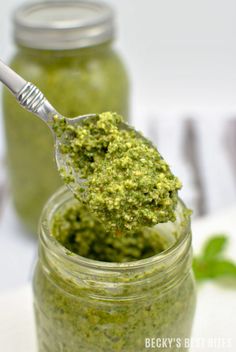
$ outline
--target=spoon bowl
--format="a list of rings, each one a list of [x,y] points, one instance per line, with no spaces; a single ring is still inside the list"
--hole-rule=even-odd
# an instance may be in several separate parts
[[[58,138],[55,132],[52,130],[54,136],[55,144],[55,158],[58,170],[61,176],[65,175],[67,187],[74,193],[76,194],[76,189],[77,191],[78,186],[84,188],[84,179],[80,177],[79,173],[73,166],[73,161],[69,155],[61,152],[62,146],[68,145],[68,139],[70,137],[66,131]],[[94,114],[87,114],[89,115],[84,115],[73,118],[67,118],[60,116],[59,118],[64,120],[68,126],[83,126],[83,123],[87,120],[93,120],[98,115]],[[70,178],[70,181],[67,179]],[[85,191],[84,194],[85,196]]]

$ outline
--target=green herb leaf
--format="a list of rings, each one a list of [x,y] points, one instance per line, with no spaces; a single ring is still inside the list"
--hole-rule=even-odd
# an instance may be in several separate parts
[[[217,235],[213,237],[212,237],[208,240],[204,246],[203,251],[203,256],[206,258],[214,258],[220,255],[224,250],[228,242],[228,238],[224,235]]]
[[[193,263],[193,269],[197,280],[200,281],[211,279],[216,279],[222,277],[235,277],[236,279],[236,266],[232,261],[225,259],[210,259],[208,260],[204,258],[194,258]]]
[[[193,262],[193,268],[195,276],[198,281],[202,281],[212,279],[216,279],[224,277],[230,277],[236,279],[236,263],[224,257],[224,251],[226,246],[228,242],[228,236],[224,235],[216,235],[207,240],[207,241],[203,247],[202,253],[198,256],[194,257]]]

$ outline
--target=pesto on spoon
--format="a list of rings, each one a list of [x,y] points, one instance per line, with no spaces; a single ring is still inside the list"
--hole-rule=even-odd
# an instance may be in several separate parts
[[[0,79],[15,96],[18,102],[25,108],[43,120],[51,130],[55,138],[56,160],[58,168],[65,182],[75,195],[77,199],[85,203],[89,209],[102,223],[106,224],[106,230],[112,234],[118,235],[133,232],[145,226],[152,226],[156,224],[175,220],[175,208],[177,203],[178,191],[181,187],[181,183],[171,172],[169,167],[153,145],[139,133],[124,123],[122,117],[114,113],[105,113],[98,115],[89,115],[81,116],[71,119],[61,116],[47,100],[39,89],[25,80],[6,65],[0,61]]]
[[[84,121],[78,126],[69,126],[66,120],[62,121],[55,116],[54,130],[57,134],[66,136],[65,143],[60,145],[60,153],[68,157],[67,167],[59,170],[66,184],[77,184],[73,191],[79,201],[85,203],[88,208],[105,226],[107,232],[116,235],[125,234],[136,231],[145,226],[151,227],[157,224],[175,220],[175,209],[178,197],[178,191],[181,187],[181,183],[172,173],[168,165],[153,145],[139,133],[130,127],[124,128],[123,118],[115,113],[106,112]],[[75,178],[75,173],[82,180],[78,184]]]

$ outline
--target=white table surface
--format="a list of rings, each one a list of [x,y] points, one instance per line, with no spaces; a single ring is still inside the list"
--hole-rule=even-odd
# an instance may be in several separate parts
[[[236,289],[219,286],[212,282],[208,282],[198,288],[198,301],[193,333],[194,343],[196,343],[201,339],[207,345],[215,338],[221,339],[225,341],[230,345],[229,348],[211,348],[206,346],[204,349],[195,347],[191,348],[191,352],[206,352],[211,351],[232,352],[236,352],[236,340],[235,336],[236,318]],[[0,350],[6,352],[36,352],[35,341],[34,322],[33,315],[31,285],[29,284],[19,289],[6,292],[0,296]],[[193,222],[193,246],[196,253],[206,237],[213,233],[228,233],[230,236],[230,246],[228,249],[228,255],[233,258],[236,252],[236,207],[222,213]]]

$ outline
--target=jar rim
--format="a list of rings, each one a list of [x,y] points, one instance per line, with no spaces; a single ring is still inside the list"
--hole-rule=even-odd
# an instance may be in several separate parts
[[[60,244],[51,233],[50,228],[52,217],[55,213],[63,204],[56,204],[57,201],[64,198],[64,203],[74,198],[73,194],[64,185],[55,193],[49,199],[44,208],[39,223],[39,235],[43,245],[47,248],[51,249],[55,254],[72,263],[81,266],[92,269],[111,272],[116,271],[137,270],[146,266],[163,263],[177,254],[180,249],[185,245],[188,240],[189,243],[188,250],[191,246],[191,225],[190,216],[189,214],[185,223],[185,227],[182,232],[173,245],[172,245],[162,252],[147,258],[126,262],[110,262],[100,261],[84,257],[78,254],[73,253]],[[186,209],[184,202],[179,198],[178,204],[182,209]]]
[[[89,47],[101,44],[110,41],[114,36],[114,13],[112,8],[105,3],[99,1],[87,0],[48,0],[50,1],[33,2],[22,5],[16,9],[13,16],[14,30],[14,37],[17,44],[34,49],[53,50],[68,50]]]

